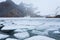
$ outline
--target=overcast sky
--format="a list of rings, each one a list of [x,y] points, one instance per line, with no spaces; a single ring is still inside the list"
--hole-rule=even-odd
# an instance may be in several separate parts
[[[57,7],[60,6],[60,0],[11,0],[13,1],[17,4],[20,4],[21,1],[25,2],[23,3],[28,3],[28,4],[32,3],[35,8],[36,6],[41,13],[38,14],[44,15],[53,14],[51,15],[56,14],[54,12]],[[0,2],[2,1],[6,1],[4,0],[0,0]]]

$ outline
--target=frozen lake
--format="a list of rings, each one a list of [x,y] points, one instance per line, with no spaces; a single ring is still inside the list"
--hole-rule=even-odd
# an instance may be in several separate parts
[[[8,35],[11,35],[12,34],[13,36],[12,37],[14,39],[16,40],[16,37],[17,39],[20,39],[22,40],[26,38],[26,40],[32,40],[32,39],[35,40],[35,37],[34,36],[37,36],[36,38],[40,39],[38,37],[43,37],[42,40],[44,40],[45,37],[42,36],[47,36],[46,38],[48,38],[48,39],[45,39],[48,40],[50,38],[53,38],[49,40],[56,39],[56,40],[60,40],[60,19],[59,18],[0,18],[0,27],[2,27],[2,28],[0,29],[3,34],[6,34],[7,33]],[[8,38],[6,37],[7,39],[11,39],[11,37],[8,37]],[[2,27],[2,24],[4,27]],[[7,31],[7,32],[4,32],[4,31]],[[9,33],[9,32],[12,32],[12,33]],[[15,32],[17,33],[15,34]],[[32,37],[31,39],[30,37]],[[38,36],[38,35],[40,35]],[[50,37],[48,38],[48,37]],[[27,38],[29,38],[27,39]],[[36,40],[38,40],[36,39]],[[1,34],[1,33],[0,33]],[[18,37],[19,36],[19,37]],[[14,38],[15,37],[15,38]]]

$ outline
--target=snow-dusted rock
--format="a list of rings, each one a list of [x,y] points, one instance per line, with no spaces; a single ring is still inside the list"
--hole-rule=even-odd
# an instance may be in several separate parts
[[[9,37],[9,35],[1,34],[0,35],[0,39],[3,39]]]
[[[55,40],[55,39],[44,36],[35,36],[31,37],[24,40]]]
[[[28,32],[24,32],[20,33],[15,33],[14,36],[19,39],[29,38],[28,37],[30,36]]]
[[[18,39],[10,38],[5,39],[8,40],[16,40]]]

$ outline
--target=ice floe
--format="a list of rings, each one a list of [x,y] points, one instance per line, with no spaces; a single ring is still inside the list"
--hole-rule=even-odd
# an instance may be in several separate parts
[[[54,39],[49,37],[43,36],[35,36],[31,37],[24,40],[56,40]]]
[[[17,29],[13,32],[25,32],[29,29]]]
[[[9,37],[9,35],[1,34],[0,35],[0,39],[3,39]]]
[[[5,40],[17,40],[19,39],[12,38],[8,38]]]
[[[24,32],[20,33],[15,33],[14,36],[19,39],[29,38],[28,37],[30,36],[28,32]]]

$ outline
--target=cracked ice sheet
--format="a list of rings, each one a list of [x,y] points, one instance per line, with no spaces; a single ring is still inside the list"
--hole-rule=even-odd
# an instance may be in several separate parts
[[[8,30],[19,29],[25,28],[30,29],[35,29],[35,26],[27,26],[15,25],[8,25],[10,26],[6,26],[1,29],[2,30]]]
[[[52,28],[56,29],[60,28],[60,24],[59,26],[60,23],[57,22],[56,24],[52,22],[53,23],[46,23],[41,25],[41,23],[39,26],[39,23],[28,23],[30,22],[26,23],[22,22],[24,23],[21,25],[17,25],[13,24],[15,25],[8,23],[5,24],[5,27],[2,28],[2,30],[9,30],[22,28],[35,29],[33,28],[39,27],[36,29],[46,29],[50,28],[51,29]],[[36,24],[36,25],[35,26],[35,24]],[[56,28],[54,28],[54,27],[55,27]]]
[[[39,18],[35,19],[32,19],[28,18],[30,19],[26,19],[22,18],[24,19],[17,19],[13,20],[15,19],[9,19],[8,22],[6,18],[5,21],[5,23],[2,23],[6,26],[1,29],[4,30],[9,30],[22,28],[34,29],[35,27],[38,28],[40,27],[40,29],[45,29],[52,28],[56,27],[54,28],[59,28],[60,26],[60,24],[59,26],[60,22],[57,22],[60,20],[55,19],[57,20],[53,19],[46,19],[48,18],[44,19],[37,19]],[[11,23],[16,23],[14,25]],[[57,27],[58,25],[59,27]],[[53,20],[54,20],[54,21],[53,22]]]

